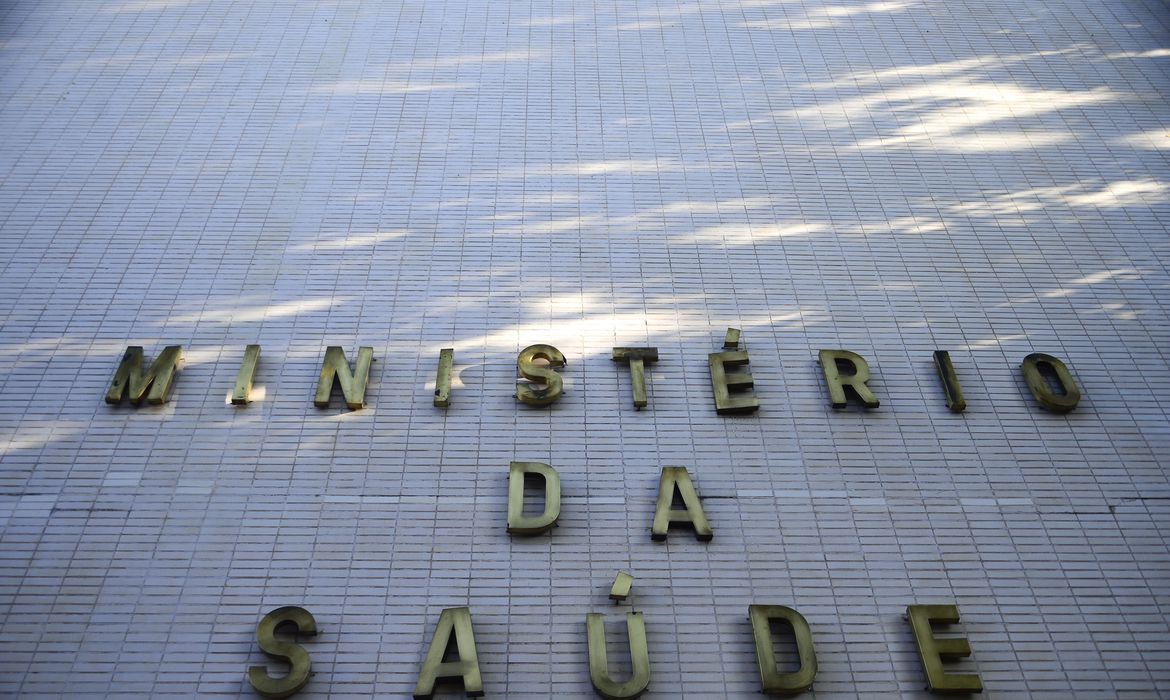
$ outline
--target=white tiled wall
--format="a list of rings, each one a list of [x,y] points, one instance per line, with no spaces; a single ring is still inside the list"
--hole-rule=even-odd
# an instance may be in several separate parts
[[[988,698],[1147,698],[1170,692],[1170,431],[1164,399],[1170,389],[1168,18],[1164,4],[1138,0],[545,2],[137,0],[11,0],[0,7],[0,695],[31,697],[248,697],[245,667],[265,661],[252,636],[262,614],[279,605],[305,605],[318,620],[308,698],[408,697],[441,608],[470,605],[489,698],[590,697],[583,616],[593,610],[625,617],[605,596],[618,569],[634,573],[633,606],[647,616],[655,698],[758,697],[747,605],[792,605],[811,622],[819,663],[816,698],[921,697],[923,680],[903,612],[908,603],[956,602]],[[548,461],[564,478],[564,515],[553,533],[523,540],[505,534],[506,473],[510,460]],[[149,356],[180,343],[187,358],[168,405],[110,408],[101,398],[126,345],[144,345]],[[752,417],[716,417],[706,363],[729,325],[743,328],[762,409]],[[708,545],[681,531],[657,544],[648,535],[661,466],[689,467],[716,535]],[[368,408],[315,410],[311,398],[326,345],[375,348]],[[822,347],[847,347],[870,360],[881,408],[830,410],[814,355]],[[566,353],[566,397],[550,409],[523,408],[512,398],[516,351],[542,341]],[[1033,349],[1065,358],[1085,392],[1079,410],[1065,417],[1041,411],[1026,393],[1017,365]],[[633,411],[627,371],[608,359],[613,345],[657,345],[648,410]],[[949,349],[971,405],[962,416],[946,411],[929,354]],[[227,402],[246,343],[263,344],[253,404],[240,409]],[[457,385],[447,412],[430,406],[439,348],[456,348]]]

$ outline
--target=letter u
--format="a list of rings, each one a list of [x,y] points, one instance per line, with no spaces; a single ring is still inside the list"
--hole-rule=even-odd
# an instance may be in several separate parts
[[[592,684],[599,695],[608,700],[622,700],[636,698],[646,691],[650,678],[650,670],[648,648],[644,620],[641,613],[631,612],[627,614],[627,629],[631,659],[632,673],[630,678],[624,682],[616,682],[610,677],[607,658],[606,639],[603,615],[599,613],[587,613],[587,625],[590,676]]]

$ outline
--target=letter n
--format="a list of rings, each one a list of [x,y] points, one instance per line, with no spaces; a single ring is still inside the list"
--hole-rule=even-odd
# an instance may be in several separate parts
[[[352,374],[343,349],[339,346],[329,346],[325,353],[314,403],[319,408],[329,408],[330,398],[335,381],[340,384],[347,407],[354,411],[364,407],[364,398],[371,364],[373,360],[373,347],[364,346],[359,348],[357,362]]]
[[[110,385],[104,401],[110,404],[119,404],[126,394],[134,405],[139,405],[145,396],[149,404],[161,404],[168,400],[178,365],[182,358],[181,346],[166,346],[144,374],[142,370],[144,362],[144,354],[142,346],[132,346],[128,347]]]

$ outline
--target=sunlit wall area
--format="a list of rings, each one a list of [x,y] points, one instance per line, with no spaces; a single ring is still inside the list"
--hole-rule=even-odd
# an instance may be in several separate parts
[[[1170,692],[1170,367],[1170,15],[1163,4],[1138,0],[541,2],[217,0],[9,0],[0,10],[0,692],[16,697],[256,697],[247,668],[286,673],[257,646],[257,627],[269,610],[300,605],[315,617],[317,636],[299,635],[313,673],[296,698],[410,698],[445,609],[469,607],[484,692],[494,698],[593,698],[585,614],[604,612],[612,676],[631,676],[626,613],[643,614],[650,671],[645,698],[757,698],[762,687],[748,605],[790,606],[807,620],[818,664],[810,698],[930,697],[907,606],[956,605],[962,617],[936,634],[968,639],[972,656],[945,662],[948,672],[978,675],[987,698],[1152,698]],[[508,533],[509,463],[544,462],[560,473],[562,496],[558,526],[541,534]],[[167,401],[137,406],[104,400],[129,346],[150,362],[172,345],[183,350]],[[716,412],[709,354],[723,352],[727,328],[740,329],[759,410],[733,415]],[[683,525],[651,539],[662,468],[686,467],[714,536],[704,542]],[[313,405],[328,346],[373,352],[362,408],[350,409],[338,388],[325,408]],[[867,360],[877,407],[832,407],[819,351],[848,349]],[[537,343],[564,353],[562,397],[545,407],[517,401],[518,352]],[[1072,412],[1052,412],[1034,398],[1020,366],[1031,352],[1062,359],[1082,396]],[[615,347],[656,347],[645,367],[647,406],[634,408],[629,363],[612,359]],[[932,352],[948,350],[967,408],[949,411]],[[454,349],[449,407],[433,405],[441,349]],[[231,403],[248,344],[262,347],[245,403]],[[628,599],[608,598],[619,570],[634,577]],[[779,640],[781,671],[799,667],[794,644]],[[461,681],[443,681],[435,698],[464,697]]]

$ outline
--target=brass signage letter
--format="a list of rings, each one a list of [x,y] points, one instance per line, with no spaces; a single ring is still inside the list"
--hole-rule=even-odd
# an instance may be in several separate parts
[[[451,389],[451,375],[453,367],[453,357],[454,349],[450,348],[441,349],[436,376],[436,386],[433,401],[434,407],[448,408]]]
[[[290,623],[298,634],[315,637],[317,629],[313,616],[303,607],[287,606],[270,611],[257,626],[256,637],[258,644],[267,656],[273,659],[286,661],[291,667],[289,673],[281,678],[272,678],[264,666],[253,666],[248,669],[248,680],[257,693],[266,698],[287,698],[299,691],[309,682],[311,670],[311,660],[307,651],[297,643],[278,639],[275,635],[277,628]]]
[[[944,392],[948,409],[957,413],[963,412],[966,407],[966,402],[948,351],[936,350],[933,354],[934,361]]]
[[[634,405],[639,410],[648,404],[645,379],[645,365],[658,361],[658,352],[656,347],[614,347],[612,358],[615,362],[627,361],[630,368]]]
[[[251,344],[246,346],[244,357],[235,383],[230,402],[235,405],[245,405],[250,402],[250,396],[253,380],[261,350],[261,346],[257,344]]]
[[[869,365],[860,355],[846,350],[823,350],[819,350],[819,358],[828,387],[833,408],[844,408],[847,404],[845,388],[848,387],[867,408],[877,408],[881,403],[866,384],[870,377]],[[853,371],[849,374],[842,375],[840,365],[845,365]]]
[[[792,608],[776,605],[749,605],[749,614],[754,636],[756,655],[764,693],[795,694],[811,688],[817,672],[817,664],[810,627],[804,617]],[[800,666],[794,671],[782,674],[778,667],[770,624],[772,620],[782,620],[792,627]]]
[[[462,679],[465,694],[470,697],[484,696],[483,685],[477,657],[477,651],[473,633],[471,613],[468,607],[444,609],[441,613],[413,695],[416,700],[425,700],[432,697],[436,679],[456,676]],[[455,637],[458,656],[456,660],[443,662],[443,658],[448,648],[452,633]]]
[[[142,346],[130,346],[126,350],[105,397],[105,401],[110,404],[119,404],[125,394],[134,405],[140,405],[144,396],[149,404],[158,405],[168,400],[178,365],[182,358],[182,348],[176,344],[165,348],[143,375],[144,354]]]
[[[559,474],[550,465],[533,462],[511,462],[509,472],[507,529],[508,533],[527,534],[539,534],[554,527],[560,514],[561,486]],[[544,485],[544,511],[540,515],[528,516],[523,514],[525,481],[528,476],[539,477]]]
[[[545,385],[539,388],[527,383],[517,383],[516,398],[526,404],[538,406],[548,405],[556,401],[562,394],[563,381],[561,377],[554,369],[565,366],[566,361],[562,353],[552,345],[537,344],[528,347],[521,351],[517,360],[518,369],[522,377],[533,382]],[[538,359],[547,360],[548,366],[540,366],[534,362]]]
[[[623,601],[627,599],[630,593],[634,579],[632,575],[627,572],[619,571],[615,578],[615,580],[611,587],[609,598],[617,602]]]
[[[971,656],[971,648],[966,638],[936,638],[933,634],[931,622],[955,623],[961,619],[956,605],[908,605],[907,616],[913,631],[921,663],[927,678],[927,689],[934,693],[977,693],[982,691],[981,680],[977,674],[951,674],[944,672],[943,658],[962,658]]]
[[[696,539],[709,542],[713,537],[713,532],[709,524],[686,467],[664,467],[661,472],[659,489],[652,529],[652,540],[662,541],[667,539],[668,530],[670,523],[687,523],[693,527]],[[685,508],[673,509],[676,494]]]
[[[630,650],[632,674],[630,678],[624,682],[617,682],[610,678],[608,666],[606,642],[603,615],[598,613],[587,613],[587,632],[590,678],[597,693],[608,700],[619,700],[636,698],[646,691],[650,678],[650,664],[644,618],[640,612],[629,612],[627,616],[627,630]]]
[[[1078,404],[1081,394],[1071,374],[1064,363],[1054,356],[1042,353],[1032,353],[1025,357],[1021,366],[1027,385],[1033,395],[1042,406],[1053,412],[1064,413],[1072,411]],[[1059,383],[1062,393],[1057,393],[1048,380],[1045,370],[1051,373]]]
[[[373,347],[365,346],[359,347],[357,362],[352,374],[343,349],[339,346],[329,346],[325,353],[314,403],[319,408],[328,408],[330,404],[330,397],[335,381],[339,383],[347,406],[352,410],[364,408],[364,399],[370,367],[373,360]]]
[[[758,398],[750,393],[755,383],[749,371],[727,371],[747,366],[750,362],[747,350],[737,350],[740,337],[739,329],[729,328],[726,333],[723,352],[709,354],[709,367],[717,414],[732,414],[749,413],[757,411],[760,405]],[[731,391],[745,392],[733,398]]]

